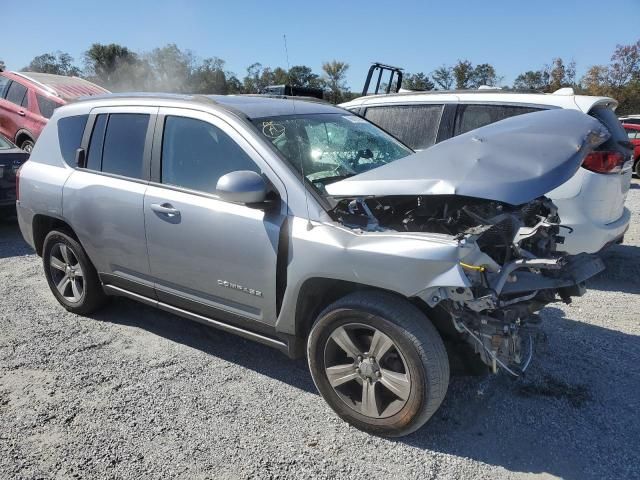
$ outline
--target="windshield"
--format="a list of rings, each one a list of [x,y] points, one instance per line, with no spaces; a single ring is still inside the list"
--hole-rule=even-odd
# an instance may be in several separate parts
[[[312,183],[321,193],[326,194],[325,185],[375,168],[414,153],[391,136],[364,119],[346,113],[344,114],[315,114],[264,118],[252,120],[258,129],[292,165]]]
[[[2,136],[0,134],[0,149],[9,149],[14,148],[12,144]]]

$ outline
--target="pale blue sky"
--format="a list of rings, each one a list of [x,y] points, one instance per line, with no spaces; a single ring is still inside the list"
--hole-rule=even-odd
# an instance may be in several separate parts
[[[286,67],[283,34],[288,38],[290,65],[307,64],[319,73],[323,61],[334,59],[344,60],[351,65],[347,81],[354,91],[360,91],[369,63],[376,60],[401,66],[410,72],[423,71],[427,73],[444,63],[452,64],[459,59],[468,59],[474,63],[492,63],[508,85],[522,71],[539,68],[556,56],[576,60],[579,74],[591,65],[608,62],[616,44],[629,44],[640,39],[640,0],[527,1],[523,2],[500,0],[437,2],[408,0],[399,2],[370,0],[366,2],[326,0],[321,2],[299,1],[233,1],[108,0],[97,3],[85,0],[21,1],[2,0],[0,23],[3,40],[0,44],[0,56],[11,70],[22,68],[36,55],[57,50],[67,51],[80,63],[82,53],[94,42],[122,44],[136,51],[144,51],[170,43],[192,50],[199,58],[217,56],[227,60],[227,68],[242,78],[248,65],[256,61],[265,65]]]

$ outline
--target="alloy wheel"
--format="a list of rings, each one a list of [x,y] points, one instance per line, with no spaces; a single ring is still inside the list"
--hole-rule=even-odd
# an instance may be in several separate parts
[[[82,299],[85,287],[84,277],[84,273],[77,257],[73,250],[69,246],[62,242],[58,242],[52,247],[49,259],[49,266],[52,280],[56,288],[60,295],[70,302],[77,303]]]
[[[399,412],[407,403],[411,390],[411,379],[407,363],[400,350],[390,337],[379,330],[370,326],[358,323],[349,323],[340,326],[333,331],[326,341],[324,355],[325,372],[329,383],[336,393],[350,408],[367,417],[379,419],[389,417]]]

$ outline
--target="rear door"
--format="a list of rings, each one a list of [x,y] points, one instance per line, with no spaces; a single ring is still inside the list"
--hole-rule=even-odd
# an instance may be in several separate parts
[[[254,321],[248,326],[253,329],[261,324],[274,325],[276,318],[276,272],[280,231],[286,216],[286,193],[284,186],[241,134],[222,119],[208,113],[163,107],[159,112],[158,129],[154,143],[153,170],[154,181],[145,194],[144,207],[150,267],[158,299],[162,302],[209,317],[240,324],[248,318]],[[252,170],[263,174],[274,187],[280,200],[273,208],[267,209],[226,202],[216,196],[215,187],[221,175],[237,170]]]
[[[110,108],[99,108],[92,110],[83,139],[83,146],[86,151],[86,168],[77,168],[63,187],[63,214],[71,224],[105,283],[126,289],[153,298],[153,283],[150,278],[145,235],[145,222],[143,209],[144,197],[149,179],[151,148],[157,107],[116,107]]]
[[[17,133],[20,129],[25,127],[28,108],[28,88],[17,81],[10,81],[5,86],[5,90],[3,98],[0,102],[0,107],[2,111],[0,117],[0,131],[11,140],[15,142]]]

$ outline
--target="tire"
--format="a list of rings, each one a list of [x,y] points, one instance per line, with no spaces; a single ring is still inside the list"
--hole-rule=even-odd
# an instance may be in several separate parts
[[[20,148],[26,152],[31,153],[34,146],[34,141],[30,139],[26,139],[28,140],[25,140],[21,143]]]
[[[640,178],[640,157],[636,159],[634,167],[635,174],[637,178]]]
[[[69,311],[81,315],[86,315],[96,311],[105,304],[107,297],[104,292],[97,273],[94,267],[79,242],[66,232],[53,230],[46,236],[43,246],[43,264],[46,278],[52,292],[60,304]],[[59,284],[64,286],[58,288]]]
[[[362,291],[350,294],[330,305],[319,315],[310,332],[307,344],[308,363],[315,385],[328,404],[341,418],[359,429],[380,436],[397,437],[409,434],[424,425],[439,407],[446,395],[449,379],[449,362],[443,341],[430,320],[416,307],[404,299],[385,292]],[[359,360],[355,353],[345,353],[355,348],[363,359]],[[372,358],[376,352],[383,352],[380,358]],[[370,400],[365,402],[365,391]]]

